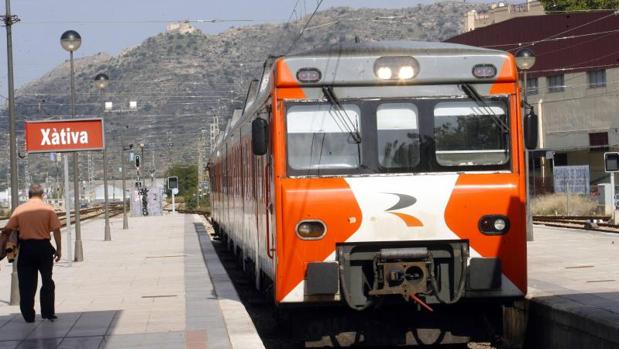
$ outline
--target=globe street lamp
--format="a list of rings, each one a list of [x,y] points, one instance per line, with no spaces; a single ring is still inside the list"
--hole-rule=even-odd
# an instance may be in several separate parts
[[[111,241],[111,233],[109,219],[109,206],[108,183],[107,172],[108,168],[107,161],[107,155],[106,146],[104,146],[103,151],[103,169],[104,191],[104,222],[105,220],[104,229],[104,241]],[[106,74],[100,73],[94,77],[95,86],[102,92],[107,88],[109,82],[109,78]]]
[[[529,48],[520,48],[516,53],[516,64],[523,73],[523,122],[522,126],[524,131],[524,117],[527,113],[528,102],[527,97],[528,92],[527,89],[527,71],[533,67],[536,61],[535,53]],[[530,184],[529,173],[529,150],[525,148],[525,157],[526,191],[526,198],[527,202],[526,211],[526,223],[527,241],[533,241],[533,228],[530,207],[530,192],[529,188]]]
[[[74,188],[75,232],[76,236],[74,252],[75,254],[75,262],[83,261],[83,252],[81,236],[80,215],[79,175],[79,170],[78,153],[74,151],[73,158]],[[77,50],[81,45],[81,36],[75,30],[67,30],[61,36],[60,41],[62,48],[70,52],[70,74],[71,96],[71,114],[74,119],[75,117],[75,94],[74,69],[73,52]]]

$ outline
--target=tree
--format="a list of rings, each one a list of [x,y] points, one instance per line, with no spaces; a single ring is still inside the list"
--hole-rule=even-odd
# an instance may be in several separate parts
[[[540,0],[544,7],[546,11],[574,11],[578,10],[599,9],[615,9],[619,7],[619,0]]]

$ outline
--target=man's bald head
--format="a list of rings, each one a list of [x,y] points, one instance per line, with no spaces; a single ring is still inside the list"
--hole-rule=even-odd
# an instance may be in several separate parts
[[[44,189],[42,185],[38,184],[32,184],[29,189],[28,195],[29,193],[29,198],[36,197],[42,198],[44,193]]]

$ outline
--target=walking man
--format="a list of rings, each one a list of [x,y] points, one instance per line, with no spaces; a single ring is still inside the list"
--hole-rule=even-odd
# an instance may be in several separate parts
[[[59,261],[61,257],[61,245],[60,222],[53,208],[43,202],[44,191],[42,185],[34,184],[29,187],[29,200],[16,208],[12,214],[4,232],[9,234],[13,231],[19,231],[19,252],[17,264],[20,298],[20,310],[25,321],[30,323],[35,321],[34,299],[36,291],[39,272],[43,281],[40,293],[41,313],[43,319],[56,320],[54,305],[55,284],[52,279],[53,260]],[[50,242],[50,232],[53,232],[56,250]]]

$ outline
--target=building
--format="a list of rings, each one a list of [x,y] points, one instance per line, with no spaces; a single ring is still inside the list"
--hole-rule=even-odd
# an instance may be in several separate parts
[[[530,47],[534,52],[538,60],[528,73],[527,88],[529,103],[533,105],[540,118],[540,146],[544,151],[535,152],[532,163],[535,168],[534,175],[539,178],[532,183],[553,183],[547,178],[552,176],[552,166],[567,165],[590,165],[590,184],[608,183],[609,178],[603,168],[603,151],[619,150],[619,50],[616,45],[619,40],[619,11],[600,11],[596,12],[562,13],[539,16],[519,17],[467,32],[446,41],[450,42],[499,49],[514,53],[521,47]]]
[[[170,23],[166,26],[166,31],[169,32],[174,32],[182,34],[191,34],[196,32],[197,30],[196,28],[192,26],[190,22],[186,20],[187,21],[182,21]]]
[[[524,3],[520,4],[507,4],[503,2],[496,3],[491,6],[490,10],[483,12],[478,12],[474,10],[469,11],[465,16],[465,31],[470,31],[508,20],[516,17],[544,15],[545,13],[543,6],[539,1],[532,0],[528,0]]]

